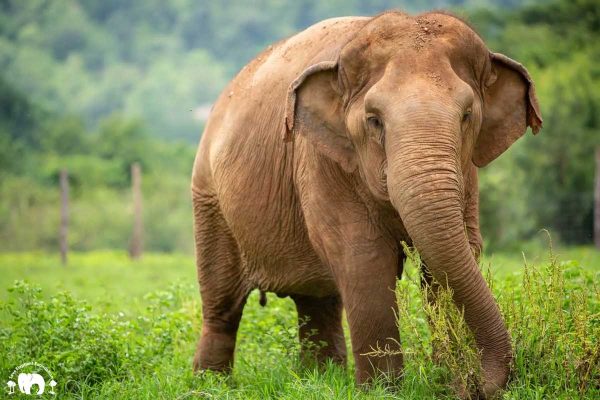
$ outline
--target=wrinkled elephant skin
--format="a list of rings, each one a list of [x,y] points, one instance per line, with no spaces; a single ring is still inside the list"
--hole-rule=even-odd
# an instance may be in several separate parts
[[[248,293],[254,289],[290,297],[296,302],[300,323],[299,338],[326,345],[315,354],[305,347],[303,356],[346,363],[346,350],[341,321],[344,309],[350,331],[357,383],[364,383],[381,374],[401,377],[403,363],[396,320],[395,281],[401,276],[404,259],[402,241],[418,248],[423,261],[423,282],[450,287],[480,350],[483,373],[480,395],[492,396],[507,383],[512,356],[510,338],[497,305],[476,263],[481,250],[477,170],[497,158],[530,127],[535,134],[543,125],[533,83],[525,67],[502,54],[491,52],[470,26],[452,15],[436,12],[412,16],[399,12],[387,12],[371,18],[351,17],[326,20],[269,47],[240,71],[215,103],[197,151],[192,180],[197,266],[203,313],[202,330],[194,362],[195,369],[229,370],[232,366],[237,330]],[[365,354],[378,347],[392,350],[388,356],[376,357]]]

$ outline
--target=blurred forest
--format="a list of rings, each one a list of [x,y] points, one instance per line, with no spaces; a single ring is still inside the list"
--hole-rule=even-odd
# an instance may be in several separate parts
[[[0,250],[57,249],[59,212],[58,170],[67,167],[71,176],[71,215],[70,246],[76,250],[128,247],[132,216],[129,169],[131,162],[140,162],[143,170],[145,248],[157,251],[192,251],[192,221],[189,194],[189,179],[196,145],[210,106],[230,78],[264,47],[327,17],[349,15],[372,15],[391,7],[414,12],[436,8],[450,9],[469,20],[494,51],[502,52],[526,65],[535,81],[544,117],[544,129],[536,138],[529,133],[498,160],[481,171],[481,218],[487,250],[514,249],[536,237],[541,227],[551,230],[553,238],[567,244],[589,243],[592,239],[594,152],[600,141],[600,2],[596,0],[397,0],[259,0],[255,1],[159,0],[0,0]]]

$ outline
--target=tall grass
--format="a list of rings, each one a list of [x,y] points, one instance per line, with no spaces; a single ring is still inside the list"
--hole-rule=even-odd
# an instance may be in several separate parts
[[[547,261],[540,266],[531,265],[524,259],[522,273],[514,274],[501,280],[494,279],[489,264],[484,268],[485,276],[497,299],[512,338],[514,353],[511,380],[506,396],[510,398],[595,398],[600,392],[600,287],[597,280],[598,274],[581,268],[576,261],[560,261],[550,248]],[[421,263],[418,252],[405,248],[410,264],[405,278],[397,284],[400,335],[405,338],[404,346],[407,362],[420,371],[429,371],[421,375],[431,387],[442,386],[459,397],[470,397],[480,384],[481,368],[473,337],[467,327],[462,315],[453,303],[451,289],[441,289],[437,294],[437,301],[432,304],[427,301],[431,288],[420,289],[417,265]]]
[[[480,383],[480,366],[472,337],[447,291],[439,292],[436,304],[427,303],[427,293],[420,286],[418,254],[409,250],[410,260],[396,289],[399,308],[398,319],[406,368],[403,380],[392,385],[383,379],[376,382],[367,390],[356,389],[351,360],[347,369],[331,364],[323,368],[307,367],[300,362],[295,310],[291,301],[270,295],[266,308],[259,307],[257,292],[251,295],[240,327],[233,376],[226,377],[208,372],[195,376],[191,373],[191,361],[201,321],[196,291],[192,282],[149,293],[141,302],[146,305],[133,316],[113,311],[127,308],[127,296],[118,297],[119,307],[94,305],[64,292],[48,295],[35,285],[19,281],[12,285],[6,301],[0,302],[0,377],[7,378],[16,366],[29,361],[37,361],[51,370],[58,384],[59,398],[122,399],[140,398],[157,399],[212,398],[264,399],[269,398],[346,399],[389,398],[416,399],[468,397]],[[514,362],[509,386],[502,396],[506,399],[600,399],[600,363],[599,359],[600,309],[599,273],[574,261],[561,261],[551,252],[538,266],[524,259],[521,271],[494,278],[486,267],[486,275],[500,306],[513,340]]]
[[[464,321],[463,315],[454,304],[451,290],[437,287],[434,294],[434,287],[421,287],[419,271],[421,260],[417,251],[404,245],[404,250],[408,261],[403,279],[398,281],[396,289],[399,313],[398,320],[401,337],[404,338],[404,349],[406,362],[409,368],[419,370],[419,377],[432,391],[450,396],[455,395],[462,398],[469,397],[471,393],[476,393],[480,385],[481,367],[473,336]],[[429,300],[435,297],[435,301]]]

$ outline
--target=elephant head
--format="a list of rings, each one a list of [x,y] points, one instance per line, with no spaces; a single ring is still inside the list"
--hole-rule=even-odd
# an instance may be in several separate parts
[[[485,393],[490,394],[506,384],[512,352],[510,339],[496,303],[479,269],[465,230],[465,177],[469,168],[485,166],[501,154],[530,127],[536,134],[543,124],[533,83],[526,69],[520,64],[503,55],[489,51],[479,36],[465,23],[456,17],[441,13],[428,13],[415,18],[395,11],[377,16],[365,25],[341,48],[327,52],[293,82],[289,89],[286,113],[286,136],[299,135],[307,139],[323,154],[334,160],[348,173],[358,173],[375,199],[392,205],[397,211],[410,237],[436,280],[452,289],[456,304],[463,309],[466,322],[475,335],[477,346],[481,350]]]
[[[43,394],[45,389],[45,381],[43,377],[39,374],[35,373],[20,373],[18,376],[18,385],[21,392],[25,394],[31,394],[31,389],[33,385],[38,385],[38,390],[36,394],[39,395]]]

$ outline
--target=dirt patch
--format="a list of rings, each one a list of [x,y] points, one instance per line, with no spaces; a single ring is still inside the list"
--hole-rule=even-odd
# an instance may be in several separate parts
[[[413,48],[420,50],[439,34],[440,29],[444,26],[435,19],[430,19],[422,17],[414,19],[418,28],[413,36]]]

